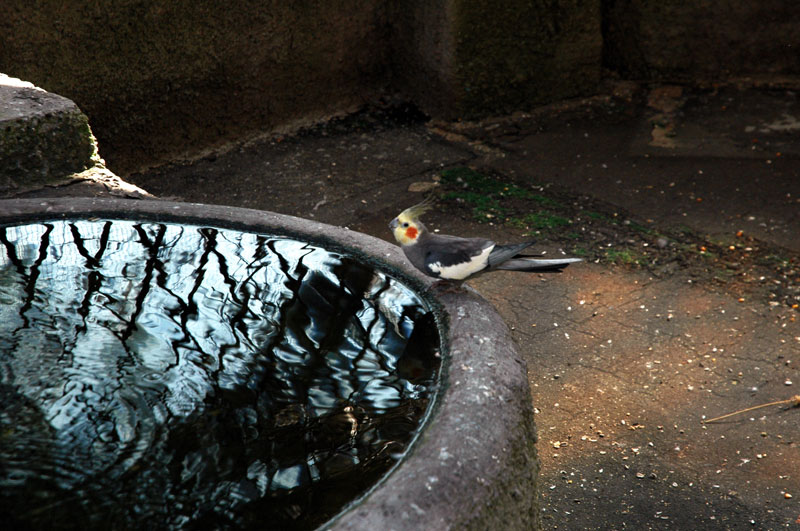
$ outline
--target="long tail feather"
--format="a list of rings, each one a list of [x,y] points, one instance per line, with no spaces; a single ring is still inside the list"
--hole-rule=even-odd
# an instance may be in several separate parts
[[[518,244],[506,245],[497,245],[492,251],[488,258],[489,264],[489,268],[499,268],[501,264],[512,258],[516,257],[521,251],[534,244],[534,241],[529,241]]]
[[[495,269],[521,271],[559,271],[566,267],[572,263],[580,262],[583,260],[579,258],[545,259],[519,258],[521,259],[511,259],[495,266]]]

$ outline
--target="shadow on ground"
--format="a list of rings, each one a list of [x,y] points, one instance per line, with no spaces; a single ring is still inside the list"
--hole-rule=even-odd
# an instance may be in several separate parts
[[[800,529],[800,408],[774,405],[704,425],[703,420],[751,406],[793,398],[800,388],[800,105],[789,87],[719,87],[700,90],[620,84],[608,95],[478,123],[426,123],[411,109],[394,106],[373,109],[288,137],[271,137],[236,146],[199,160],[127,176],[127,180],[162,198],[264,209],[310,218],[389,239],[388,222],[399,211],[434,191],[441,207],[426,218],[426,224],[445,233],[488,236],[504,242],[533,236],[547,255],[581,255],[587,260],[559,275],[527,275],[501,271],[470,282],[494,304],[509,326],[527,363],[541,444],[543,520],[546,529]],[[25,195],[64,195],[69,189],[46,189]]]

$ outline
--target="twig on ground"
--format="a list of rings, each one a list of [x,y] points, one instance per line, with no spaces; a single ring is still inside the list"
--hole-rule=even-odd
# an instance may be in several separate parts
[[[707,420],[704,420],[703,423],[709,423],[717,421],[742,413],[769,406],[778,405],[790,404],[790,407],[800,407],[800,395],[795,395],[788,399],[762,404],[733,412]]]

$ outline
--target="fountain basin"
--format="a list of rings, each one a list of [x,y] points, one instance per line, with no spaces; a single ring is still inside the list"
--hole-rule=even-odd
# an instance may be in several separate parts
[[[535,488],[538,465],[529,388],[524,364],[517,355],[507,330],[497,314],[482,298],[469,291],[432,297],[426,289],[431,282],[409,267],[396,246],[358,233],[292,217],[238,208],[155,201],[134,201],[99,199],[0,201],[0,224],[7,225],[63,219],[109,219],[148,223],[176,223],[285,237],[352,258],[353,263],[367,265],[398,281],[415,292],[436,317],[436,327],[444,337],[440,346],[443,362],[437,392],[426,411],[427,421],[396,457],[399,461],[372,487],[322,526],[333,529],[499,528],[528,529],[538,527],[538,502]]]

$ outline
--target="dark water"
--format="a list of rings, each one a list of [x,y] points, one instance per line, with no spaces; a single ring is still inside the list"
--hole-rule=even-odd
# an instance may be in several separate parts
[[[384,474],[404,452],[427,410],[438,371],[438,332],[430,309],[401,283],[353,259],[293,240],[215,228],[141,222],[96,220],[46,222],[0,228],[0,520],[4,529],[216,528],[303,529],[322,523]]]

